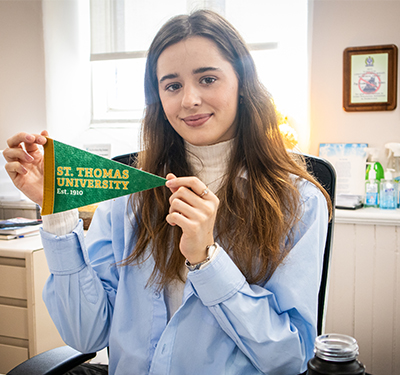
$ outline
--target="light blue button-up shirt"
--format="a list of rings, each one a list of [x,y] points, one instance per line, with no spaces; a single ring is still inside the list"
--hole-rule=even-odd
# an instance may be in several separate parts
[[[43,291],[43,296],[51,316],[62,337],[67,344],[83,352],[97,351],[109,345],[110,350],[109,374],[160,374],[180,375],[267,374],[294,375],[306,370],[307,361],[313,356],[313,346],[316,335],[317,301],[328,221],[327,204],[321,192],[309,182],[301,182],[302,218],[296,233],[293,248],[265,285],[250,285],[222,247],[208,266],[188,274],[181,306],[168,322],[164,293],[146,285],[154,265],[151,257],[139,265],[122,266],[115,265],[132,252],[132,217],[127,196],[102,203],[97,209],[85,240],[81,223],[69,235],[57,237],[42,230],[42,239],[51,275]]]

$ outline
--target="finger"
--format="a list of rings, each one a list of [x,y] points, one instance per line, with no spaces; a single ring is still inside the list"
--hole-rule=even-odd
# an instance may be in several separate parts
[[[26,151],[29,153],[30,153],[34,152],[38,150],[38,145],[42,146],[46,144],[47,140],[47,139],[45,136],[41,135],[33,134],[34,138],[33,142],[26,142],[24,143]]]
[[[172,213],[171,213],[166,216],[166,220],[170,225],[174,226],[178,226],[183,230],[188,223],[189,223],[189,219],[182,215],[176,212]]]
[[[24,145],[26,149],[27,152],[32,152],[37,150],[38,149],[37,145],[44,145],[47,141],[47,140],[43,135],[39,135],[31,134],[23,132],[20,132],[8,139],[7,142],[9,148],[22,148],[22,145]]]
[[[215,217],[218,206],[218,202],[214,202],[213,200],[209,200],[205,201],[192,192],[186,188],[188,197],[179,197],[177,192],[174,196],[170,201],[169,214],[176,213],[184,216],[190,220],[199,224],[209,221],[211,218]]]
[[[19,174],[24,175],[28,172],[27,171],[23,165],[18,162],[11,162],[13,163],[8,163],[5,165],[5,169],[11,178],[12,179],[13,179]]]
[[[174,174],[170,173],[168,173],[166,177],[167,179],[168,180],[166,184],[167,188],[168,186],[167,184],[168,182],[169,181],[177,178]],[[170,188],[171,193],[175,193],[178,189],[179,188]]]
[[[11,148],[20,147],[21,143],[28,142],[33,142],[35,138],[32,134],[29,134],[24,132],[20,132],[11,137],[7,140],[8,147]]]
[[[196,220],[202,213],[199,209],[180,199],[174,199],[170,206],[169,211],[169,213],[175,213],[175,212],[181,215],[183,215],[187,218],[191,220]]]
[[[170,179],[178,178],[172,173],[168,173],[166,177],[167,180],[172,180]]]
[[[185,187],[189,188],[196,194],[200,196],[207,187],[206,185],[197,178],[195,177],[178,177],[180,178],[171,179],[166,182],[166,186],[171,189],[172,192],[176,191],[181,187]]]
[[[21,148],[9,148],[3,151],[3,155],[6,161],[10,162],[18,160],[21,162],[31,162],[35,159],[34,158]]]
[[[182,209],[183,213],[175,210],[167,215],[166,219],[168,223],[179,226],[185,234],[194,233],[200,231],[203,223],[207,221],[206,216],[195,212],[189,207],[184,208],[186,209]]]
[[[180,187],[176,190],[175,190],[169,199],[170,205],[171,205],[174,200],[179,199],[193,206],[195,205],[199,205],[200,202],[198,201],[199,197],[198,195],[188,188],[186,187]]]

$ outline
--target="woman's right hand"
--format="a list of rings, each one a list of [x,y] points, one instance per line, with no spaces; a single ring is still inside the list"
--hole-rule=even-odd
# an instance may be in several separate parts
[[[46,136],[48,136],[47,131],[42,131],[40,135],[36,134],[30,134],[22,132],[15,135],[7,140],[8,148],[2,151],[6,162],[5,168],[15,186],[30,199],[41,206],[43,202],[43,187],[44,165],[44,156],[39,146],[43,146],[47,141]]]

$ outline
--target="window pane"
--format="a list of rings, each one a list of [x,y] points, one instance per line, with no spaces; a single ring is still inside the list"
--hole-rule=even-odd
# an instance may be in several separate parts
[[[125,47],[126,51],[146,50],[148,49],[153,38],[162,25],[170,18],[178,14],[182,14],[186,12],[186,0],[176,0],[172,1],[158,0],[148,0],[144,1],[125,1]]]
[[[234,26],[245,40],[248,43],[279,42],[279,35],[282,30],[281,27],[282,20],[281,11],[281,2],[285,2],[285,0],[249,0],[245,1],[241,0],[226,0],[226,17]]]
[[[140,120],[143,114],[144,104],[144,82],[145,58],[139,59],[115,60],[92,62],[93,96],[93,120],[110,120],[114,119],[131,120]]]

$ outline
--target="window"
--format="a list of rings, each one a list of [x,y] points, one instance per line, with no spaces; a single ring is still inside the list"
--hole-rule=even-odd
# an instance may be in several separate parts
[[[177,14],[187,13],[196,8],[210,8],[225,16],[239,31],[249,45],[260,78],[273,97],[278,109],[285,115],[294,119],[295,127],[301,126],[307,122],[308,71],[307,52],[307,0],[205,0],[201,1],[191,0],[151,0],[147,1],[125,0],[91,0],[92,55],[92,126],[115,123],[139,123],[143,115],[144,105],[144,71],[146,52],[154,36],[163,23],[171,17]]]

